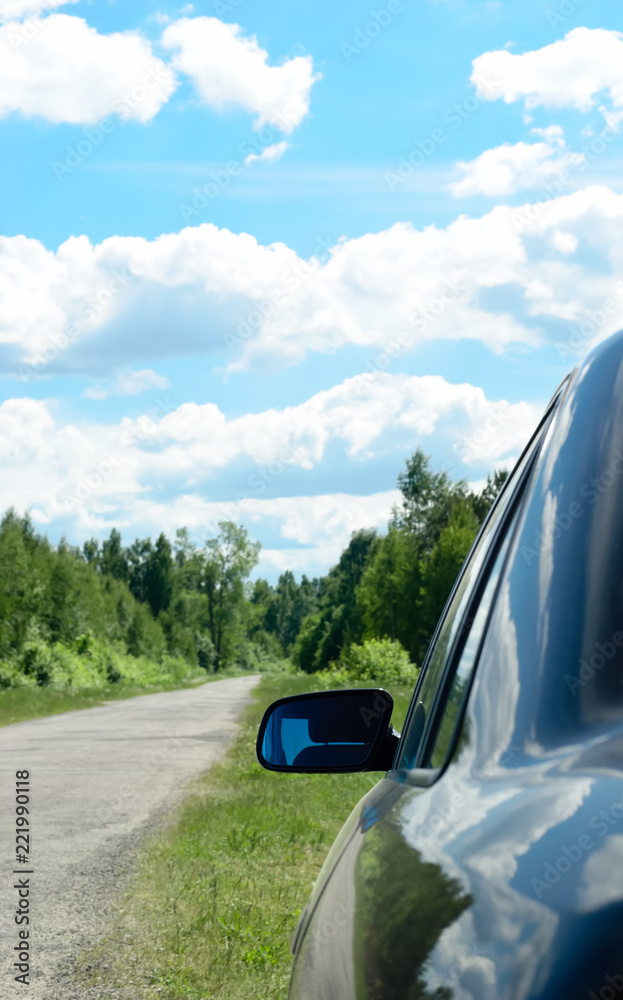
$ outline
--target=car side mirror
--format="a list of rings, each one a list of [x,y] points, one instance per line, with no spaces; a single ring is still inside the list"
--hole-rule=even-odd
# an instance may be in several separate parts
[[[391,768],[399,736],[390,726],[394,699],[383,689],[356,689],[330,692],[317,692],[283,698],[273,703],[265,713],[259,729],[256,750],[259,763],[268,770],[302,773],[339,773],[372,770],[387,770]]]

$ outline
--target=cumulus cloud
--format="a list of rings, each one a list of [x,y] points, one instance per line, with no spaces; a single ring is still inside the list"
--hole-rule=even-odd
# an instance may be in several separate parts
[[[245,158],[244,163],[246,165],[256,161],[275,161],[279,160],[287,149],[289,145],[285,140],[276,144],[271,145],[267,147],[259,154],[251,153]]]
[[[483,194],[489,197],[506,196],[525,189],[534,189],[584,164],[586,159],[582,153],[564,152],[565,143],[560,127],[552,126],[548,129],[533,130],[544,135],[544,141],[530,143],[520,142],[512,145],[508,143],[488,150],[471,161],[457,163],[457,169],[463,174],[459,180],[450,184],[450,190],[455,197]]]
[[[468,384],[452,384],[437,376],[383,376],[363,384],[354,378],[292,406],[229,419],[215,404],[173,404],[165,394],[150,400],[141,416],[111,424],[81,421],[79,425],[57,419],[55,402],[23,398],[6,400],[0,407],[0,472],[0,510],[15,505],[18,509],[35,508],[40,523],[61,523],[78,538],[89,532],[106,533],[115,523],[134,533],[165,529],[171,534],[183,524],[200,533],[215,528],[220,520],[239,520],[260,538],[265,531],[294,545],[331,550],[338,554],[353,530],[364,526],[383,527],[399,494],[394,490],[362,496],[339,493],[313,497],[302,488],[297,496],[288,495],[289,471],[315,469],[325,460],[330,445],[342,447],[346,459],[372,463],[402,431],[411,451],[424,438],[455,443],[457,479],[470,462],[485,460],[492,465],[524,444],[538,420],[540,407],[487,399],[482,389]],[[225,483],[229,483],[229,495],[220,501]],[[272,556],[274,566],[284,556]]]
[[[359,349],[362,368],[389,370],[406,353],[431,340],[475,339],[494,351],[560,341],[612,297],[616,306],[595,327],[592,342],[605,338],[623,325],[623,303],[618,280],[623,268],[623,197],[601,186],[518,207],[498,206],[478,219],[461,216],[445,228],[430,226],[421,231],[404,222],[387,230],[339,242],[306,261],[281,242],[264,247],[248,234],[235,234],[206,223],[149,241],[140,237],[111,237],[94,247],[86,237],[70,238],[53,253],[38,241],[21,236],[0,238],[0,367],[25,379],[55,371],[91,374],[100,379],[132,364],[137,356],[152,360],[188,354],[225,358],[230,369],[296,364],[310,352],[330,353],[350,344]],[[590,246],[590,258],[580,252]]]
[[[277,66],[268,66],[268,53],[260,47],[255,36],[245,37],[239,25],[222,22],[214,17],[202,17],[179,19],[165,29],[162,39],[163,45],[174,52],[173,67],[192,78],[202,101],[209,106],[221,110],[235,104],[257,115],[256,126],[259,130],[267,121],[277,126],[288,135],[308,113],[311,88],[318,76],[314,74],[311,56],[297,56]]]
[[[110,386],[98,384],[85,390],[82,396],[94,400],[106,400],[110,395],[121,396],[127,396],[139,394],[150,388],[164,389],[169,387],[169,380],[164,376],[158,374],[151,369],[145,369],[138,371],[133,371],[119,374]]]
[[[29,38],[24,37],[18,25],[11,22],[0,27],[0,117],[15,111],[26,117],[41,116],[55,123],[66,122],[74,124],[89,125],[114,114],[144,123],[151,120],[173,93],[176,83],[174,71],[154,55],[150,42],[135,33],[100,34],[82,19],[64,14],[50,14]]]
[[[261,128],[267,121],[289,135],[309,111],[311,85],[318,79],[310,56],[299,56],[269,67],[267,52],[259,46],[255,37],[246,37],[238,25],[224,23],[213,17],[183,18],[167,25],[161,42],[171,53],[170,65],[155,56],[150,41],[135,32],[100,33],[80,18],[56,13],[21,24],[16,19],[29,14],[47,13],[62,5],[54,0],[0,0],[0,47],[0,118],[14,111],[26,117],[41,116],[52,122],[89,125],[115,114],[124,120],[150,121],[175,91],[178,81],[175,70],[191,78],[203,103],[219,111],[236,105],[256,115],[255,128]],[[287,145],[280,142],[262,152],[260,159],[279,159]]]
[[[444,428],[455,445],[459,475],[461,463],[497,462],[520,449],[537,422],[539,410],[528,404],[487,400],[482,389],[468,384],[453,384],[438,376],[381,375],[370,379],[352,378],[297,405],[280,409],[275,408],[229,420],[215,404],[185,403],[162,418],[153,432],[147,462],[157,476],[174,475],[195,479],[199,468],[205,475],[243,457],[262,467],[277,463],[282,473],[289,465],[311,470],[321,462],[331,441],[341,441],[348,454],[364,459],[374,454],[373,447],[385,433],[406,430],[412,440],[418,440]],[[123,430],[134,433],[134,424],[128,421]]]
[[[568,33],[565,37],[539,49],[518,54],[503,50],[489,51],[473,61],[472,82],[476,85],[478,96],[485,100],[503,99],[508,104],[523,98],[528,109],[542,105],[552,107],[572,107],[584,112],[594,107],[596,95],[603,91],[607,92],[614,107],[623,107],[623,33],[616,31],[578,27]],[[478,82],[487,79],[487,87]]]

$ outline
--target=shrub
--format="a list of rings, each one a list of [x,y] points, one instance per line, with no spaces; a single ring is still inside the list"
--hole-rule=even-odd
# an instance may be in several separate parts
[[[37,686],[37,682],[35,677],[25,675],[20,666],[15,660],[5,660],[0,661],[0,690],[3,690],[28,687],[33,688]]]
[[[24,687],[50,687],[77,690],[83,688],[105,688],[109,685],[123,683],[135,686],[147,686],[170,679],[176,682],[183,681],[197,674],[197,668],[181,657],[164,655],[159,663],[144,656],[134,657],[123,651],[122,647],[107,642],[95,636],[89,631],[79,636],[70,645],[59,642],[47,645],[34,630],[26,642],[19,656],[0,661],[0,689]]]
[[[381,684],[385,686],[413,686],[417,677],[418,669],[411,661],[406,651],[399,642],[385,638],[367,640],[361,645],[353,644],[344,659],[335,664],[328,670],[322,672],[322,679],[326,686],[347,686],[354,683]]]
[[[253,641],[245,641],[240,644],[235,665],[239,669],[255,673],[282,673],[291,672],[292,668],[290,661],[281,655],[280,650],[276,653],[271,650],[267,649]]]

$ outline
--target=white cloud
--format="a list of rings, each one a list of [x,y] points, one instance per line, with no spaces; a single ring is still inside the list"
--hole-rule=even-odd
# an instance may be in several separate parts
[[[542,105],[553,107],[572,107],[585,112],[593,107],[598,93],[606,90],[614,107],[623,107],[623,34],[617,31],[579,27],[569,32],[564,38],[539,49],[515,55],[507,50],[498,50],[485,53],[473,61],[472,81],[476,86],[479,97],[486,100],[503,99],[507,104],[524,98],[527,109]],[[487,79],[487,86],[479,85],[479,80]]]
[[[573,253],[577,250],[579,243],[578,238],[572,233],[561,230],[553,230],[551,234],[551,243],[555,250],[564,254],[569,254]]]
[[[580,912],[588,912],[603,908],[609,904],[620,903],[623,896],[623,890],[618,880],[613,877],[613,872],[620,870],[620,866],[623,860],[623,835],[611,833],[603,846],[599,847],[587,857],[582,873],[582,880],[578,894],[578,908]],[[618,820],[620,816],[614,816]],[[610,813],[609,809],[606,814]]]
[[[41,116],[52,122],[89,125],[114,114],[144,123],[152,119],[174,91],[176,83],[173,71],[154,55],[150,42],[135,33],[100,34],[82,19],[64,14],[52,14],[39,24],[39,28],[28,40],[21,36],[18,25],[10,23],[0,27],[0,117],[16,112],[26,117]]]
[[[482,389],[468,384],[453,384],[438,376],[381,375],[371,380],[348,379],[329,390],[321,391],[300,404],[282,409],[274,408],[228,420],[215,404],[185,403],[161,419],[150,438],[150,447],[145,459],[151,473],[186,477],[189,483],[197,482],[197,469],[205,476],[243,457],[262,467],[277,463],[275,478],[290,466],[311,469],[321,462],[330,442],[340,440],[350,456],[366,459],[385,433],[406,430],[414,441],[442,431],[454,444],[457,458],[457,476],[461,476],[463,462],[497,462],[521,449],[538,419],[539,409],[523,403],[488,402]],[[266,491],[266,484],[249,482],[248,489]],[[135,425],[127,420],[122,428],[134,435]]]
[[[290,133],[308,113],[311,88],[318,76],[314,74],[312,58],[308,56],[298,56],[284,61],[278,66],[268,66],[268,53],[259,46],[255,36],[245,37],[239,25],[224,23],[214,17],[197,17],[192,19],[184,18],[173,23],[165,29],[162,40],[165,47],[175,51],[172,63],[176,69],[191,77],[203,102],[220,111],[233,104],[238,105],[257,115],[256,126],[259,130],[267,122],[277,125],[284,133]]]
[[[93,247],[86,237],[71,238],[53,252],[28,237],[0,237],[0,365],[4,371],[29,377],[54,371],[89,373],[100,379],[142,357],[153,364],[166,357],[188,354],[227,358],[231,369],[298,363],[310,352],[331,353],[348,344],[358,348],[361,368],[399,370],[404,353],[430,341],[473,339],[498,352],[514,346],[528,347],[564,340],[566,323],[569,334],[608,299],[616,299],[615,309],[593,330],[596,342],[623,326],[623,300],[617,282],[623,271],[623,197],[603,187],[590,187],[568,195],[518,207],[497,206],[480,218],[461,216],[443,229],[432,225],[421,231],[404,222],[381,232],[339,242],[308,262],[282,243],[262,246],[249,234],[237,235],[207,223],[149,241],[141,237],[112,237]],[[578,251],[590,246],[590,258]]]
[[[99,383],[83,391],[83,397],[95,400],[106,400],[110,395],[121,396],[137,395],[150,388],[164,389],[169,387],[169,380],[164,376],[158,374],[151,369],[145,369],[138,371],[133,371],[119,374],[109,388]]]
[[[268,532],[271,540],[280,535],[287,547],[306,546],[316,560],[339,553],[352,531],[365,526],[383,528],[398,494],[393,490],[363,496],[338,493],[323,495],[269,496],[287,492],[288,470],[312,470],[324,461],[330,444],[336,443],[359,462],[373,462],[400,433],[415,447],[424,439],[454,444],[457,460],[453,476],[461,478],[467,461],[499,464],[498,457],[520,450],[536,424],[541,408],[486,399],[482,389],[466,384],[452,385],[439,376],[383,376],[363,386],[354,378],[311,397],[298,405],[228,419],[215,404],[175,404],[161,398],[140,417],[111,424],[82,422],[78,425],[57,420],[55,402],[23,398],[6,400],[0,407],[0,511],[14,504],[20,511],[33,506],[41,523],[72,525],[72,537],[107,532],[115,524],[132,533],[173,532],[184,524],[197,533],[205,532],[222,520],[241,520],[257,538]],[[228,486],[230,499],[216,500]],[[287,556],[272,556],[273,564]]]
[[[562,152],[565,144],[560,128],[553,126],[548,129],[532,130],[545,136],[545,141],[531,143],[519,142],[513,145],[507,143],[486,151],[471,161],[460,162],[456,165],[463,175],[460,180],[450,184],[450,190],[455,197],[483,194],[489,197],[505,196],[523,189],[534,189],[557,177],[583,164],[586,158],[582,153]]]
[[[298,56],[269,67],[267,52],[259,46],[255,37],[245,37],[238,25],[224,23],[213,17],[184,18],[170,23],[165,17],[162,44],[172,52],[170,66],[155,56],[150,41],[135,31],[102,35],[79,17],[52,13],[42,20],[37,16],[64,5],[60,0],[0,0],[0,118],[14,111],[26,117],[41,116],[53,122],[89,125],[114,114],[145,123],[153,118],[178,86],[174,68],[192,78],[202,102],[220,111],[234,105],[256,114],[256,129],[269,122],[289,135],[309,111],[310,90],[317,78],[311,56]],[[280,142],[251,158],[278,159],[288,146]],[[26,15],[38,15],[22,25],[18,19]]]
[[[79,2],[79,0],[0,0],[0,22],[13,21],[20,20],[25,17],[35,15],[57,9],[60,7]]]
[[[266,148],[259,154],[251,153],[245,158],[244,163],[246,165],[256,161],[276,161],[281,158],[289,146],[285,140],[276,144],[271,145]]]

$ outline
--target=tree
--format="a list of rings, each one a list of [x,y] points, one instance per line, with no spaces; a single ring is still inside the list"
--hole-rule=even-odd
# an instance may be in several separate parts
[[[71,641],[75,634],[75,606],[78,596],[74,591],[76,576],[74,565],[75,561],[69,553],[61,550],[57,554],[49,580],[48,593],[48,627],[51,641]]]
[[[356,595],[356,601],[363,624],[363,635],[367,638],[376,637],[396,640],[400,631],[400,620],[403,615],[402,607],[405,582],[408,571],[407,545],[405,533],[391,523],[387,535],[380,539],[373,556],[368,563],[362,576]]]
[[[145,595],[154,616],[158,616],[160,612],[168,609],[173,594],[174,580],[174,567],[171,546],[165,535],[161,533],[156,542],[155,548],[150,551],[145,562],[144,573],[144,579]]]
[[[235,658],[236,650],[244,638],[243,621],[245,606],[244,582],[259,559],[260,542],[250,542],[246,528],[229,521],[219,523],[219,534],[217,538],[208,540],[205,546],[205,563],[203,589],[208,601],[208,618],[210,634],[214,651],[214,668],[216,672]]]
[[[448,526],[443,529],[435,546],[427,558],[423,568],[422,595],[422,622],[425,635],[424,641],[426,645],[442,612],[450,592],[477,533],[479,525],[476,514],[468,501],[456,506],[452,513]]]
[[[88,563],[97,566],[100,556],[99,543],[94,537],[84,542],[82,553],[84,560]]]
[[[509,475],[508,469],[494,470],[493,476],[488,475],[486,484],[481,493],[477,494],[470,493],[469,498],[477,518],[480,523],[482,523],[493,503],[507,479]]]
[[[349,544],[342,554],[337,564],[321,582],[318,588],[319,611],[311,616],[315,624],[305,629],[306,619],[300,627],[301,641],[294,644],[293,659],[303,670],[319,670],[328,666],[330,662],[339,658],[341,651],[348,648],[352,642],[361,639],[363,627],[360,610],[356,602],[356,591],[369,559],[378,542],[375,530],[360,530],[352,534]]]
[[[411,458],[406,461],[406,469],[398,475],[397,484],[403,495],[401,506],[395,507],[392,513],[392,520],[395,526],[410,533],[418,538],[423,552],[429,552],[434,545],[442,529],[448,524],[453,507],[467,496],[467,481],[452,482],[446,472],[433,473],[430,468],[430,460],[419,447]]]
[[[120,532],[116,529],[112,529],[109,539],[103,542],[100,563],[101,572],[105,575],[109,575],[117,579],[123,580],[127,580],[129,575],[128,566],[126,555],[122,546],[122,538]]]

